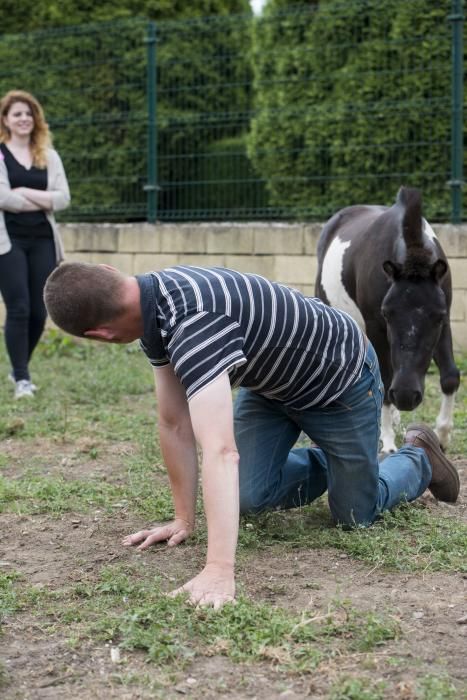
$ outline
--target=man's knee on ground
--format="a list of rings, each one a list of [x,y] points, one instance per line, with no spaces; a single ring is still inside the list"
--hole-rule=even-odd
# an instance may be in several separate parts
[[[345,530],[349,530],[359,528],[366,528],[372,525],[378,514],[370,514],[366,513],[364,514],[351,508],[347,509],[340,508],[338,513],[335,508],[331,508],[333,520],[335,525]]]
[[[267,493],[255,494],[242,492],[240,489],[240,514],[258,514],[273,507]]]

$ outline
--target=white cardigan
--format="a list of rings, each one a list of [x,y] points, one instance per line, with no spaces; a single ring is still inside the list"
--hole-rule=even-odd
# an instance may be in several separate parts
[[[68,183],[60,156],[54,149],[47,149],[47,191],[51,193],[52,203],[52,210],[44,212],[52,228],[56,254],[57,263],[61,262],[64,258],[63,244],[60,236],[53,212],[64,209],[70,204],[70,195]],[[5,224],[4,211],[17,213],[23,211],[26,202],[25,198],[11,190],[6,165],[4,159],[0,157],[0,256],[11,250],[11,242]]]

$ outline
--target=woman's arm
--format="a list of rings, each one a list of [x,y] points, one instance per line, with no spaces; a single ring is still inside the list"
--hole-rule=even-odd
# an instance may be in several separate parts
[[[11,191],[18,194],[26,200],[30,205],[34,205],[34,210],[43,210],[48,211],[52,209],[52,197],[50,192],[45,190],[41,190],[24,187],[19,187]],[[31,211],[31,209],[25,209],[22,211]]]
[[[47,191],[51,198],[51,210],[56,211],[63,210],[69,206],[71,200],[69,186],[61,158],[54,149],[49,152],[49,182]]]
[[[26,211],[37,210],[54,211],[66,208],[70,202],[70,195],[69,188],[62,162],[56,151],[49,151],[48,178],[49,181],[47,190],[43,190],[24,187],[19,187],[12,191],[27,200],[30,204],[34,205],[34,209],[23,209]]]
[[[6,211],[16,213],[28,211],[37,211],[41,209],[41,207],[27,199],[16,191],[11,189],[5,164],[1,159],[0,162],[0,209]]]

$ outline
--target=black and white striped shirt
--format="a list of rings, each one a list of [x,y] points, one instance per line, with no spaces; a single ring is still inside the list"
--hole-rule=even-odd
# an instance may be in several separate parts
[[[153,366],[162,366],[170,362],[190,399],[224,372],[228,372],[232,387],[242,386],[298,410],[330,404],[360,377],[365,353],[364,337],[358,326],[347,314],[326,305],[318,299],[306,297],[298,291],[254,274],[246,274],[223,268],[204,268],[188,266],[176,266],[136,277],[140,286],[144,331],[140,344]]]

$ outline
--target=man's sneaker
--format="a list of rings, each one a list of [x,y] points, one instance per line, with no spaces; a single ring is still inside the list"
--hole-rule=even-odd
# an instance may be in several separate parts
[[[460,487],[459,475],[455,467],[446,457],[442,450],[436,433],[429,427],[423,423],[415,424],[409,424],[405,437],[405,443],[424,449],[432,467],[432,479],[428,487],[433,494],[438,500],[448,502],[455,502],[458,496]]]
[[[19,399],[25,397],[34,397],[34,394],[30,380],[20,380],[15,383],[15,399]]]

